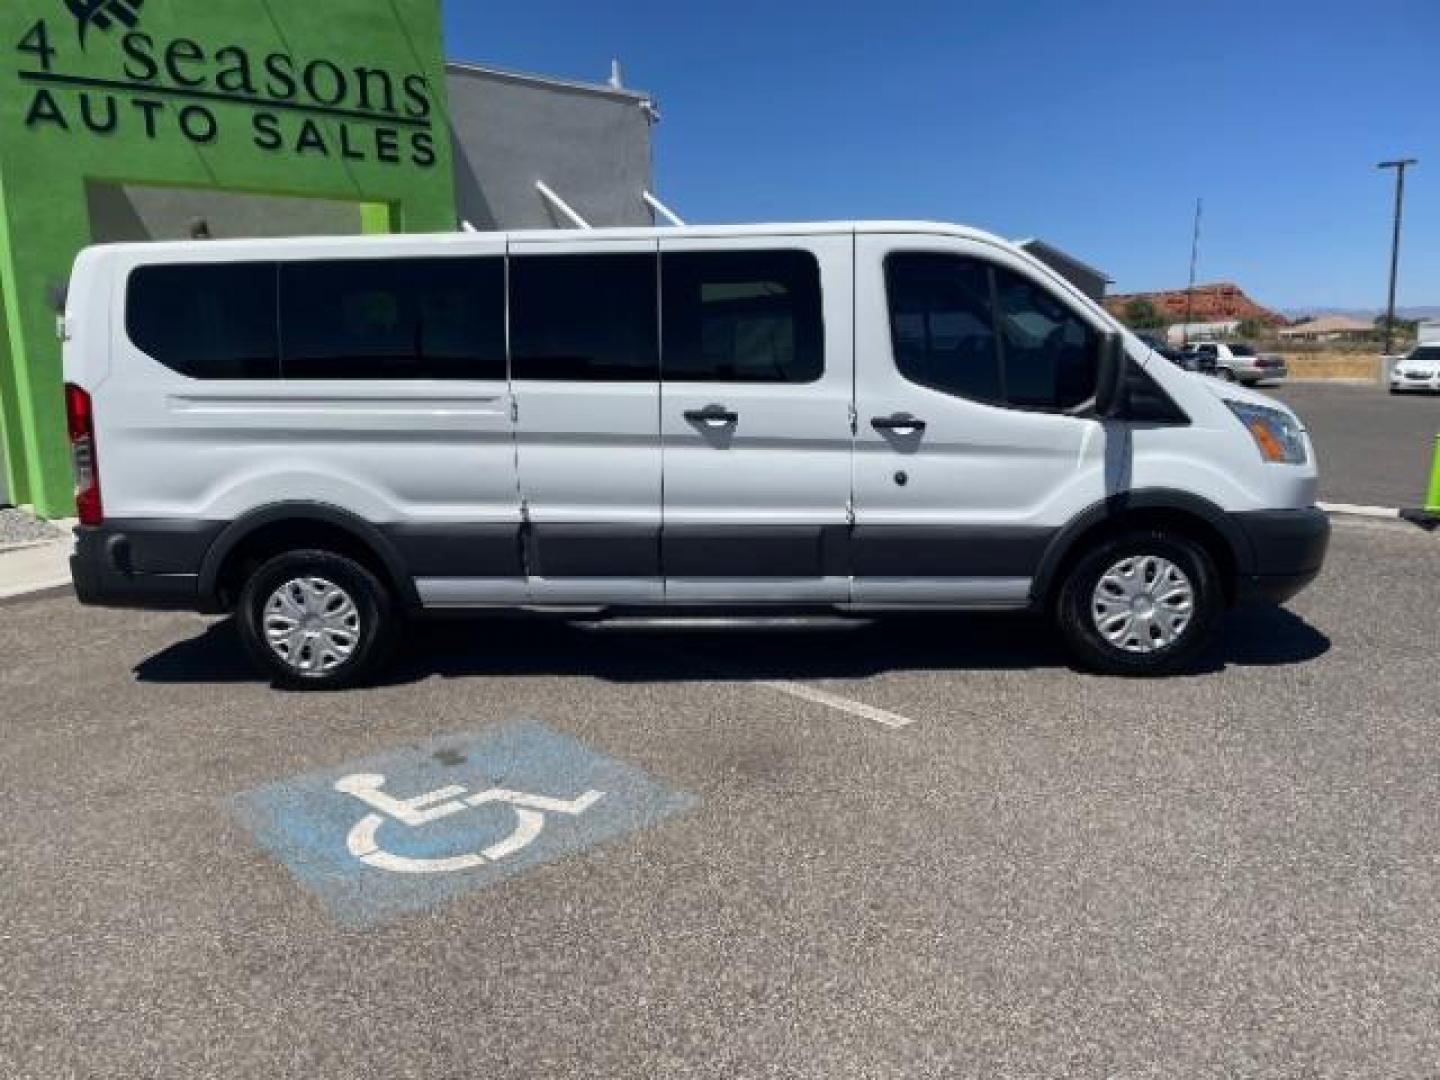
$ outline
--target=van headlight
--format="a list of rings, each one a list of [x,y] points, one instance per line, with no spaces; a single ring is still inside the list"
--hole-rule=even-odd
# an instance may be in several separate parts
[[[1298,465],[1305,464],[1308,458],[1303,430],[1297,420],[1290,414],[1281,410],[1253,404],[1226,400],[1227,406],[1252,436],[1264,460],[1274,463]]]

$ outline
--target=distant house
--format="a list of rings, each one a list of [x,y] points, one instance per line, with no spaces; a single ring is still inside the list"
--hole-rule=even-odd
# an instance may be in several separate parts
[[[1316,318],[1279,331],[1278,336],[1285,341],[1296,342],[1327,342],[1360,341],[1374,337],[1377,331],[1374,324],[1345,316],[1335,315]]]
[[[1100,303],[1104,303],[1107,287],[1114,282],[1109,276],[1066,252],[1042,240],[1033,238],[1017,242],[1017,246],[1048,266],[1074,285],[1088,297]]]

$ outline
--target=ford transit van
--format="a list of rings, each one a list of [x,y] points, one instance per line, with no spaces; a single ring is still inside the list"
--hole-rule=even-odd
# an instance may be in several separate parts
[[[1193,662],[1227,609],[1250,598],[1289,599],[1320,571],[1328,540],[1311,440],[1293,412],[1258,393],[1191,374],[1165,361],[1044,264],[989,234],[950,225],[889,222],[113,245],[83,251],[74,269],[64,321],[66,390],[80,520],[72,577],[84,604],[234,613],[248,651],[278,684],[315,688],[348,685],[375,674],[406,619],[434,612],[515,609],[556,612],[1027,609],[1050,615],[1083,667],[1139,676],[1181,670]]]

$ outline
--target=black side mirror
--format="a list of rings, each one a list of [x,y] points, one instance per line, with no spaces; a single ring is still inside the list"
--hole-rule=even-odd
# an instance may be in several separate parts
[[[1108,419],[1123,415],[1127,404],[1126,398],[1128,358],[1122,334],[1114,332],[1103,335],[1100,346],[1095,403],[1095,412],[1100,418]]]

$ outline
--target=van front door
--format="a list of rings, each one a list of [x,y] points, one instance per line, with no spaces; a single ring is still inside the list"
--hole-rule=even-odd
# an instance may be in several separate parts
[[[1094,394],[1101,326],[1097,317],[1070,301],[1022,258],[992,245],[958,239],[865,235],[857,239],[857,432],[855,467],[855,528],[851,552],[855,602],[1024,606],[1044,551],[1061,526],[1104,496],[1104,431],[1098,422],[1082,415]]]
[[[664,599],[659,554],[661,513],[657,266],[656,241],[572,242],[512,241],[509,266],[511,373],[516,406],[516,452],[525,531],[530,600],[541,603],[653,603]]]
[[[845,602],[850,598],[846,555],[850,485],[853,343],[851,318],[852,236],[661,240],[664,497],[663,559],[667,603]]]

